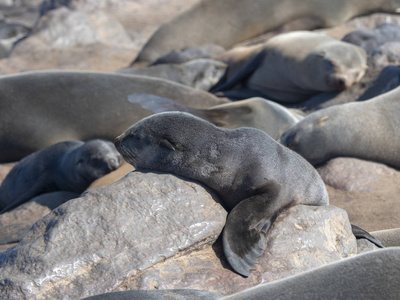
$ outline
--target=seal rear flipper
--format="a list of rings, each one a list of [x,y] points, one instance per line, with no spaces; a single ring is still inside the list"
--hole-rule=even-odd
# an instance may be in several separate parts
[[[229,71],[229,66],[228,68],[223,76],[220,81],[209,90],[210,93],[215,93],[217,92],[229,90],[235,87],[237,84],[246,82],[247,80],[261,64],[266,54],[265,51],[261,51],[252,57],[241,67],[234,73],[232,77],[225,82],[222,82],[226,77],[227,72]]]
[[[380,241],[369,233],[361,228],[355,225],[351,224],[352,231],[356,239],[366,239],[380,248],[384,248],[384,247]]]
[[[238,273],[244,276],[249,276],[249,271],[255,269],[254,265],[263,252],[266,235],[276,216],[270,209],[271,204],[266,194],[262,194],[251,197],[244,200],[234,207],[228,216],[226,224],[223,233],[223,245],[224,253],[231,267]]]

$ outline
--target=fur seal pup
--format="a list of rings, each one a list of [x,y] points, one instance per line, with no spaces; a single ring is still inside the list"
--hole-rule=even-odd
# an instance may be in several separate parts
[[[344,90],[362,78],[367,68],[367,59],[366,54],[362,48],[348,43],[342,42],[324,34],[320,33],[304,31],[296,31],[275,36],[262,45],[253,47],[241,58],[230,63],[229,67],[238,70],[231,77],[227,77],[226,81],[222,80],[209,91],[214,93],[222,91],[224,96],[237,99],[247,98],[257,92],[266,98],[286,103],[294,103],[303,101],[320,92]],[[235,90],[236,85],[243,85],[240,90]],[[235,64],[242,65],[237,69]]]
[[[306,117],[282,135],[281,143],[300,154],[314,166],[335,157],[344,156],[352,157],[384,163],[397,169],[400,169],[400,158],[399,154],[400,144],[400,136],[397,131],[400,126],[400,86],[393,90],[366,101],[346,104],[331,107],[314,112]]]
[[[166,80],[135,75],[125,75],[109,73],[68,71],[40,71],[0,77],[0,162],[7,162],[16,161],[31,153],[65,140],[86,140],[98,138],[112,140],[134,122],[153,114],[139,105],[132,104],[128,100],[128,95],[135,93],[143,93],[170,98],[181,104],[197,108],[205,108],[228,102],[208,93]]]
[[[187,11],[161,26],[153,35],[136,58],[136,62],[143,61],[152,62],[162,55],[174,50],[178,50],[188,46],[196,46],[211,43],[222,46],[227,49],[240,42],[274,29],[289,22],[298,20],[297,29],[305,30],[329,27],[340,24],[356,16],[363,15],[374,12],[382,12],[395,13],[400,6],[400,0],[377,0],[373,1],[351,0],[302,0],[300,4],[297,0],[276,1],[272,0],[202,0]]]
[[[288,207],[299,204],[316,205],[327,205],[329,201],[325,185],[315,169],[299,155],[278,143],[262,131],[253,128],[223,129],[190,114],[181,112],[166,112],[151,116],[140,121],[128,129],[116,139],[115,144],[125,160],[136,168],[173,173],[190,179],[199,181],[217,192],[230,212],[223,233],[223,246],[225,255],[233,269],[240,274],[247,276],[262,252],[266,234],[279,213]]]
[[[96,179],[101,177],[119,167],[121,163],[121,156],[111,142],[102,140],[91,140],[86,142],[76,141],[67,141],[56,144],[26,157],[13,167],[10,172],[0,186],[0,213],[3,213],[27,201],[36,196],[41,194],[60,190],[81,193]]]

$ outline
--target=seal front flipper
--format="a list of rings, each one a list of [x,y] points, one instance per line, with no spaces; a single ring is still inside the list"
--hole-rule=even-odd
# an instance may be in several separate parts
[[[237,71],[225,82],[220,82],[227,77],[224,75],[219,82],[210,89],[209,92],[212,93],[229,90],[235,87],[237,84],[245,82],[254,72],[258,68],[262,62],[266,54],[265,51],[261,51],[255,55],[251,58]],[[227,73],[229,70],[229,66],[226,71]]]
[[[254,265],[263,252],[266,235],[278,213],[273,209],[275,201],[271,201],[270,195],[266,194],[262,194],[247,198],[234,207],[228,216],[226,224],[223,233],[223,247],[226,258],[233,269],[238,273],[244,276],[249,276],[249,271],[255,269]]]
[[[372,235],[363,229],[355,225],[351,224],[352,231],[356,239],[366,239],[380,248],[384,248],[384,247],[380,241]]]

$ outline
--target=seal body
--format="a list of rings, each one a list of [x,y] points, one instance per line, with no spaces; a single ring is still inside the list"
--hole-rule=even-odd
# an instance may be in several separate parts
[[[223,234],[224,252],[234,270],[247,277],[249,270],[254,268],[254,264],[262,252],[265,236],[273,221],[282,210],[295,204],[324,205],[328,204],[328,197],[324,184],[315,169],[300,156],[279,144],[262,131],[253,128],[221,129],[208,122],[187,113],[177,112],[165,112],[146,118],[132,126],[116,139],[115,145],[126,161],[137,168],[168,172],[201,182],[217,192],[230,212]]]
[[[354,157],[383,163],[398,169],[400,168],[400,158],[399,154],[400,144],[400,136],[398,132],[400,125],[399,115],[400,111],[400,87],[364,102],[357,102],[334,106],[314,112],[306,117],[283,134],[280,142],[298,153],[314,165],[322,163],[332,158],[341,156]]]
[[[81,193],[96,179],[118,168],[121,163],[121,156],[111,142],[102,140],[92,140],[85,143],[80,141],[68,141],[59,143],[25,157],[12,169],[0,186],[0,208],[2,213],[11,209],[23,203],[40,194],[56,191],[67,191],[77,193]]]
[[[400,7],[400,0],[377,0],[373,1],[355,0],[304,0],[300,2],[295,0],[284,0],[280,1],[270,0],[202,0],[190,9],[159,28],[150,39],[136,58],[136,62],[143,61],[152,62],[160,56],[174,50],[178,50],[187,46],[196,46],[211,43],[223,46],[227,49],[240,42],[272,30],[294,20],[299,21],[296,29],[307,30],[332,26],[343,23],[353,17],[379,11],[393,13]]]
[[[227,102],[208,93],[165,80],[141,76],[94,72],[60,71],[42,71],[25,73],[0,77],[0,152],[0,162],[7,162],[16,161],[31,153],[60,142],[68,140],[88,140],[98,138],[112,140],[134,122],[153,114],[138,105],[133,104],[128,101],[128,95],[135,93],[143,93],[166,97],[173,99],[181,104],[197,108],[206,108]]]
[[[242,56],[237,60],[231,61],[229,67],[238,70],[231,77],[227,77],[226,82],[221,82],[211,89],[212,92],[231,90],[241,83],[247,89],[261,93],[266,98],[282,102],[291,103],[303,101],[320,92],[344,90],[361,79],[367,68],[367,59],[365,51],[361,48],[338,40],[321,33],[302,31],[296,31],[275,36],[261,46],[251,47],[249,51],[244,49],[239,51],[245,51],[246,55]],[[223,95],[236,98],[234,90]],[[241,92],[238,98],[246,97],[251,94]],[[234,50],[234,56],[239,56]],[[237,69],[236,64],[242,65]],[[228,62],[230,55],[226,55]]]

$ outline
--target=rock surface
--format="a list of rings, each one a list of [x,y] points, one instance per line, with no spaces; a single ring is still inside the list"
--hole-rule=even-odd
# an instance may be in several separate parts
[[[317,169],[324,182],[329,185],[337,189],[359,193],[371,191],[375,188],[373,183],[378,183],[382,180],[380,176],[385,175],[400,176],[400,173],[394,169],[379,163],[353,158],[342,157],[338,158],[332,159],[325,164]]]
[[[226,211],[214,201],[213,197],[200,186],[192,182],[181,180],[172,175],[134,172],[115,184],[89,191],[79,198],[71,200],[58,208],[36,223],[20,241],[19,245],[0,253],[0,293],[3,299],[72,299],[105,292],[111,290],[125,279],[173,256],[200,248],[207,244],[212,244],[220,233],[225,223]]]
[[[57,191],[59,192],[46,193],[38,196],[10,211],[0,215],[0,244],[7,244],[11,247],[10,243],[17,242],[22,235],[27,232],[32,225],[38,220],[42,218],[54,209],[69,200],[74,198],[78,198],[80,195],[76,193],[63,191]],[[6,245],[2,246],[5,251]]]
[[[180,179],[172,175],[152,173],[132,172],[118,182],[88,191],[79,198],[68,201],[34,224],[30,231],[23,236],[18,245],[0,253],[0,291],[4,299],[66,299],[83,297],[115,290],[131,289],[180,288],[205,289],[223,294],[230,294],[262,282],[271,281],[353,255],[357,253],[357,244],[351,231],[346,212],[331,206],[320,207],[302,206],[293,207],[280,215],[269,233],[265,252],[256,266],[256,270],[246,279],[233,272],[225,260],[220,243],[211,246],[219,235],[225,223],[226,213],[213,196],[196,183]]]
[[[203,289],[226,295],[243,290],[258,284],[272,281],[305,271],[353,255],[357,254],[357,243],[352,233],[346,211],[332,206],[315,207],[300,205],[291,208],[280,215],[269,231],[265,251],[260,258],[255,271],[251,271],[249,278],[244,278],[232,271],[224,257],[220,239],[215,244],[197,252],[193,252],[186,256],[182,256],[175,259],[166,261],[124,281],[116,290],[147,289],[178,289],[182,288]]]

